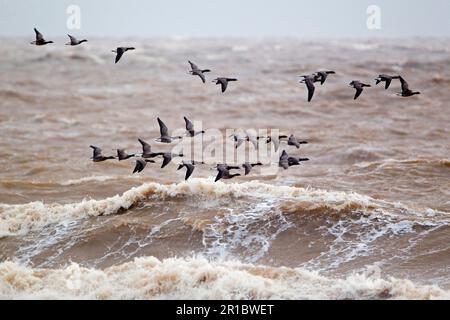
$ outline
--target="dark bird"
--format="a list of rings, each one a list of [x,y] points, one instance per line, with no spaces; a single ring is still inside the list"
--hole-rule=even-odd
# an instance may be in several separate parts
[[[288,157],[288,165],[291,166],[300,165],[300,163],[305,161],[309,161],[309,158],[302,158],[292,157]]]
[[[70,42],[68,43],[66,43],[66,45],[70,45],[73,46],[78,45],[84,42],[85,42],[89,41],[85,39],[81,40],[78,40],[74,37],[68,34],[69,39],[70,37]]]
[[[51,43],[53,43],[53,41],[46,41],[41,33],[35,28],[34,29],[36,36],[36,40],[29,43],[39,46],[44,45]]]
[[[286,135],[281,135],[277,136],[271,136],[267,137],[266,142],[267,143],[273,142],[275,152],[278,151],[279,146],[282,140],[287,139],[288,139],[288,136]]]
[[[157,156],[164,154],[162,153],[156,153],[151,151],[151,147],[148,143],[141,139],[138,139],[142,146],[142,158],[153,158]]]
[[[222,93],[226,91],[228,83],[229,82],[233,81],[237,81],[237,79],[233,78],[220,77],[215,79],[211,82],[215,82],[216,85],[220,84],[221,85],[221,89]]]
[[[318,78],[317,77],[316,75],[308,75],[304,76],[300,76],[303,78],[300,82],[301,83],[305,83],[306,86],[308,91],[308,101],[309,103],[312,99],[314,94],[315,89],[314,82],[316,82]]]
[[[155,140],[155,141],[165,143],[170,143],[175,139],[180,139],[184,138],[182,136],[178,136],[174,137],[169,136],[169,131],[167,127],[158,116],[157,120],[160,128],[160,138],[156,139]]]
[[[205,133],[205,131],[204,130],[200,131],[196,131],[194,130],[194,126],[192,122],[186,117],[184,117],[185,122],[186,126],[187,135],[190,137],[193,137],[197,135]]]
[[[199,69],[197,65],[190,61],[188,61],[191,67],[191,71],[189,71],[190,74],[195,76],[199,76],[201,79],[204,84],[206,82],[204,73],[211,72],[211,70],[207,69]]]
[[[315,82],[320,81],[320,82],[322,86],[325,82],[329,74],[335,74],[335,71],[318,71],[316,74],[315,78]]]
[[[356,89],[356,94],[355,92],[354,100],[355,100],[360,96],[363,91],[363,88],[366,87],[371,87],[371,85],[362,83],[363,82],[357,81],[352,81],[349,85],[349,87],[352,87]]]
[[[251,171],[254,166],[262,166],[262,163],[261,162],[255,163],[251,163],[247,162],[242,165],[242,166],[245,170],[245,175],[248,175]]]
[[[399,76],[390,76],[385,74],[381,74],[375,79],[376,81],[376,85],[377,85],[381,82],[385,82],[385,89],[387,90],[389,87],[393,79],[399,79]]]
[[[233,133],[233,134],[229,136],[232,137],[235,143],[235,148],[237,149],[244,141],[248,141],[252,143],[256,150],[257,148],[258,150],[258,140],[261,138],[254,135],[249,134],[246,132],[245,134],[239,133]]]
[[[297,149],[301,147],[299,146],[302,144],[308,144],[308,142],[306,141],[301,141],[298,139],[292,134],[291,134],[288,139],[288,145],[295,146]]]
[[[287,169],[289,168],[289,156],[285,150],[284,149],[279,159],[279,167],[281,167],[286,170]]]
[[[135,167],[133,171],[133,174],[137,172],[139,173],[139,172],[143,171],[147,164],[148,163],[155,163],[155,161],[146,159],[138,159],[137,158]]]
[[[135,154],[129,154],[125,152],[125,149],[117,149],[117,157],[119,161],[125,160],[130,158],[135,157]]]
[[[178,154],[173,154],[169,152],[165,153],[160,154],[163,156],[163,161],[161,167],[162,168],[163,168],[169,164],[174,157],[183,157],[184,155],[182,153]]]
[[[129,50],[135,50],[135,48],[133,47],[117,47],[116,50],[113,50],[111,51],[116,53],[115,63],[117,63],[121,58],[124,53]]]
[[[220,164],[216,167],[218,171],[217,177],[216,175],[215,182],[216,182],[221,179],[230,179],[237,176],[241,176],[240,175],[239,173],[232,174],[228,171],[232,169],[240,169],[240,167],[233,166],[229,166],[225,164]]]
[[[409,89],[409,86],[407,82],[400,76],[399,75],[399,80],[400,78],[402,92],[395,93],[399,96],[405,97],[409,97],[411,96],[421,94],[418,91],[414,92],[413,91]]]
[[[90,146],[93,150],[93,157],[91,158],[93,161],[94,162],[100,162],[105,161],[111,159],[115,159],[115,157],[113,156],[103,156],[102,153],[102,149],[98,147],[92,145]]]
[[[181,170],[184,166],[187,170],[186,171],[185,180],[189,180],[188,179],[192,174],[195,168],[195,165],[200,164],[204,164],[204,162],[197,162],[192,160],[190,161],[182,161],[182,163],[178,166],[177,170]]]

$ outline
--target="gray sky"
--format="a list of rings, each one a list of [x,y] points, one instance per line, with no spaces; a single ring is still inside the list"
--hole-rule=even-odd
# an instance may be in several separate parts
[[[286,0],[122,0],[0,0],[0,36],[34,36],[32,28],[36,26],[45,36],[62,36],[69,32],[82,36],[102,36],[171,37],[176,36],[199,37],[296,37],[300,38],[371,37],[400,37],[423,36],[450,37],[450,0],[322,0],[318,1]],[[78,5],[81,10],[81,30],[69,31],[66,24],[68,17],[66,10],[70,4]],[[381,30],[368,30],[366,23],[368,16],[366,10],[369,5],[378,5],[381,10]]]

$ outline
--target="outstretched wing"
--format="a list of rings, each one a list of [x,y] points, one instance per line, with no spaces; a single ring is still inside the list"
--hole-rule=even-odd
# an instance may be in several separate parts
[[[305,81],[306,87],[307,85],[308,93],[308,102],[310,102],[314,94],[315,88],[313,81],[308,78]]]
[[[168,129],[166,125],[164,124],[160,118],[157,118],[158,123],[160,128],[160,132],[161,136],[168,136]]]
[[[137,159],[136,162],[135,169],[134,167],[133,173],[134,175],[134,173],[143,171],[144,167],[145,169],[146,163],[143,159]]]
[[[220,79],[217,81],[219,81],[221,85],[221,89],[222,93],[226,91],[227,86],[228,82],[226,79]]]
[[[245,170],[245,175],[248,175],[251,171],[252,167],[249,163],[245,163],[244,165],[243,163],[243,167]]]
[[[194,126],[190,120],[185,117],[184,118],[186,125],[186,129],[192,136],[194,133]]]
[[[356,92],[354,98],[355,101],[361,94],[363,90],[364,89],[360,86],[355,86]]]
[[[68,34],[68,38],[69,37],[72,44],[74,44],[78,43],[78,40],[74,37]]]
[[[138,139],[138,140],[141,144],[142,145],[143,155],[148,154],[152,153],[151,152],[151,147],[148,143],[141,139]]]
[[[161,168],[163,168],[169,164],[171,162],[172,158],[171,154],[169,153],[167,153],[163,155],[163,162],[161,166]]]
[[[391,83],[392,79],[393,78],[386,78],[385,83],[385,89],[387,90],[389,87]]]
[[[102,149],[98,147],[92,145],[90,146],[93,150],[93,156],[94,158],[102,156]]]
[[[402,91],[404,92],[409,90],[409,86],[407,82],[400,76],[399,75],[399,79],[401,83]]]
[[[120,47],[116,49],[116,54],[115,63],[117,63],[121,58],[124,52],[124,49]]]
[[[36,36],[36,41],[44,41],[44,38],[42,34],[35,28],[34,29]]]
[[[199,70],[200,70],[196,64],[190,61],[188,61],[191,67],[192,71]]]
[[[217,170],[218,168],[218,173],[215,179],[215,183],[216,182],[222,178],[224,174],[224,172],[228,171],[226,169],[222,167],[218,167]]]
[[[202,71],[198,71],[194,74],[198,75],[201,79],[204,84],[206,81],[205,77]]]
[[[194,165],[190,164],[185,164],[185,166],[187,169],[185,177],[185,180],[189,180],[188,179],[192,174],[195,168]]]

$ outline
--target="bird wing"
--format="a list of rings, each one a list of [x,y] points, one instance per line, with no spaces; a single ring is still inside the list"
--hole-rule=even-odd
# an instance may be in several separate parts
[[[190,61],[188,61],[191,67],[192,71],[196,70],[200,70],[196,64]]]
[[[163,155],[163,162],[161,166],[161,168],[163,168],[169,164],[170,163],[172,159],[172,155],[169,153],[167,153]]]
[[[185,164],[186,169],[187,169],[185,177],[185,180],[189,180],[188,179],[192,174],[195,168],[194,165],[190,164]]]
[[[402,91],[404,92],[409,90],[409,86],[407,82],[400,76],[399,75],[399,79],[401,83]]]
[[[244,139],[238,138],[240,139],[236,139],[236,144],[235,148],[238,148],[244,141]]]
[[[190,120],[188,120],[185,116],[184,118],[186,125],[186,130],[190,132],[192,131],[193,133],[194,129],[194,126]]]
[[[358,86],[359,87],[355,87],[356,91],[354,98],[355,101],[361,94],[363,90],[363,88]]]
[[[218,173],[215,179],[215,183],[216,182],[221,179],[224,175],[224,173],[228,171],[229,170],[227,170],[223,167],[219,167],[217,168],[218,172]]]
[[[300,144],[299,143],[295,137],[291,135],[288,140],[288,144],[291,145],[293,145],[297,147],[298,148],[300,148]]]
[[[122,160],[126,158],[127,157],[127,153],[123,150],[125,149],[117,149],[117,155],[119,160]]]
[[[393,78],[386,78],[385,83],[385,89],[387,90],[389,87],[391,83],[392,79]]]
[[[274,138],[276,139],[271,139],[273,143],[275,152],[278,151],[279,146],[280,142],[279,139]]]
[[[34,29],[36,36],[36,41],[44,41],[44,38],[42,34],[35,28]]]
[[[281,161],[280,159],[279,165],[285,169],[285,170],[289,168],[289,163],[287,159],[282,159]]]
[[[221,88],[222,92],[225,92],[227,87],[228,81],[225,79],[220,79],[218,80],[221,85]]]
[[[69,37],[72,44],[74,44],[78,43],[78,40],[74,37],[68,34],[68,38]]]
[[[117,63],[121,58],[124,52],[124,49],[120,47],[116,49],[116,54],[115,63]]]
[[[254,145],[255,149],[258,149],[258,142],[255,136],[251,135],[248,135],[247,133],[247,137],[248,141],[249,141]]]
[[[161,136],[168,136],[168,129],[166,125],[164,124],[160,118],[157,118],[160,129],[160,132]]]
[[[94,158],[102,156],[102,149],[98,147],[92,145],[90,146],[93,150],[93,156]]]
[[[206,81],[205,77],[203,73],[204,72],[199,71],[194,74],[198,75],[201,79],[204,84]]]
[[[133,171],[133,174],[137,172],[142,172],[145,167],[147,163],[145,161],[141,159],[137,159],[136,162],[135,167]]]
[[[314,94],[315,88],[315,87],[311,79],[307,78],[306,77],[305,83],[307,87],[308,91],[308,102],[310,102]]]
[[[251,171],[252,167],[249,163],[245,163],[244,165],[243,163],[243,167],[245,170],[245,175],[248,175]]]
[[[151,152],[151,146],[146,142],[141,139],[138,139],[138,140],[141,144],[142,145],[143,155],[148,154],[152,153]]]

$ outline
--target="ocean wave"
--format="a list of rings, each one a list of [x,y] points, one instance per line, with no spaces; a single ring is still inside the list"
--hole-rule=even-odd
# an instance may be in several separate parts
[[[391,165],[430,165],[436,167],[450,167],[450,159],[386,159],[381,161],[377,161],[369,162],[371,161],[356,163],[355,166],[363,168],[378,167],[380,168]]]
[[[121,213],[154,196],[161,198],[183,196],[189,195],[210,198],[217,198],[229,196],[234,197],[244,197],[292,199],[302,204],[303,210],[314,210],[318,208],[330,208],[338,211],[350,208],[357,208],[367,210],[381,208],[388,203],[355,193],[351,193],[285,186],[279,186],[253,181],[242,183],[231,183],[215,182],[210,178],[208,179],[193,179],[179,183],[165,185],[153,182],[145,183],[138,187],[134,187],[122,194],[100,200],[90,199],[84,199],[80,202],[68,204],[61,204],[57,203],[47,204],[40,201],[17,205],[0,204],[0,237],[26,234],[31,231],[38,230],[52,224],[68,220],[82,219],[91,216],[100,216]],[[435,215],[440,212],[428,209],[421,213],[428,216]],[[410,210],[399,203],[389,205],[398,209]]]
[[[355,273],[342,279],[326,277],[314,272],[299,268],[261,266],[232,261],[224,262],[210,262],[203,258],[171,258],[160,260],[154,257],[141,257],[129,262],[104,269],[86,268],[74,263],[62,269],[40,269],[22,266],[16,263],[8,261],[0,264],[0,298],[5,299],[176,299],[450,299],[450,293],[436,286],[418,285],[407,279],[381,278],[380,270],[374,267],[362,273]]]

